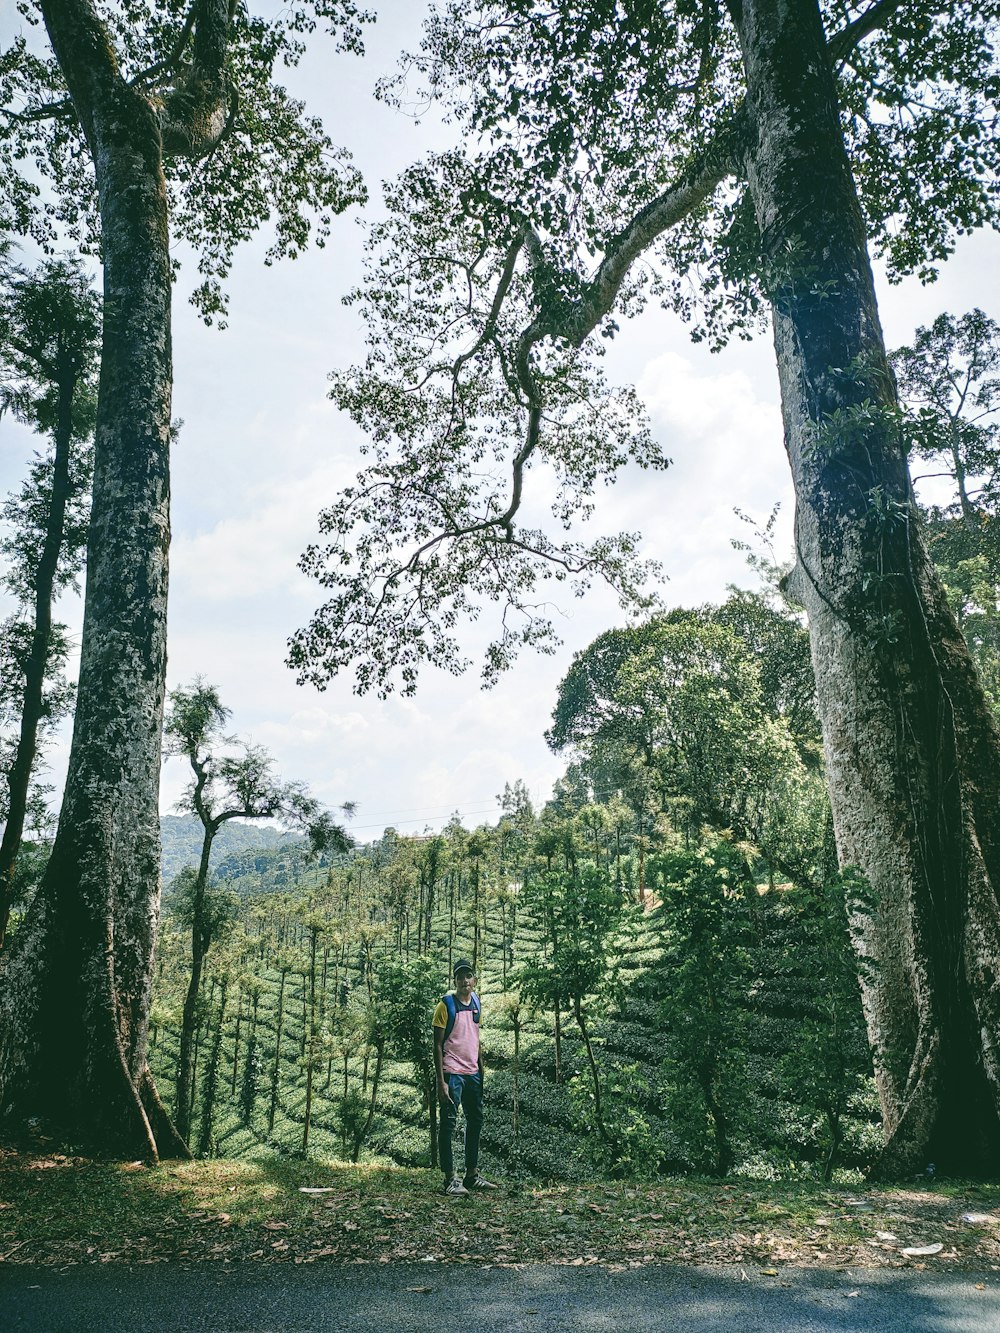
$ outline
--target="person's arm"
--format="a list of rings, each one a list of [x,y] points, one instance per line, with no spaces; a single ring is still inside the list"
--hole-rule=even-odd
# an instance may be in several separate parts
[[[444,1074],[443,1065],[444,1029],[440,1027],[434,1027],[434,1054],[439,1102],[450,1102],[451,1100],[447,1081]]]

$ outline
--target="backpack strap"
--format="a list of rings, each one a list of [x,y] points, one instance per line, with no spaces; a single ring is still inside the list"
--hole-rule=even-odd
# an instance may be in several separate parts
[[[444,1032],[444,1040],[446,1041],[450,1036],[453,1030],[456,1019],[456,1001],[453,993],[449,992],[443,996],[443,1002],[446,1006],[448,1017]]]
[[[444,1032],[443,1040],[447,1040],[450,1036],[455,1025],[457,1010],[456,997],[454,992],[448,992],[443,997],[443,1002],[446,1006],[448,1017]],[[476,993],[472,991],[470,1002],[475,1022],[479,1023],[481,1009],[479,997]]]

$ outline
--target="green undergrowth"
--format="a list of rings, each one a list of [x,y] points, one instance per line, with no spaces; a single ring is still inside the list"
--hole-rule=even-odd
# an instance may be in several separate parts
[[[437,1176],[427,1171],[372,1164],[356,1166],[263,1154],[237,1161],[224,1159],[159,1165],[101,1163],[78,1157],[0,1151],[0,1261],[63,1266],[92,1263],[216,1262],[375,1263],[424,1261],[511,1265],[541,1262],[626,1267],[658,1262],[738,1263],[767,1272],[782,1265],[840,1267],[907,1266],[1000,1273],[1000,1187],[945,1182],[920,1188],[836,1188],[797,1181],[718,1183],[686,1178],[649,1185],[501,1181],[498,1191],[454,1199],[437,1193]],[[906,1256],[903,1250],[940,1244],[935,1254]]]

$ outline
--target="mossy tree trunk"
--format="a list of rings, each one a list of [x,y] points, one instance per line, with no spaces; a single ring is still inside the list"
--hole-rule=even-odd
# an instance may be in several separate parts
[[[870,885],[870,896],[853,904],[852,925],[887,1140],[875,1172],[896,1177],[934,1161],[946,1170],[982,1172],[1000,1154],[1000,914],[997,897],[1000,868],[1000,736],[920,534],[876,304],[862,216],[841,133],[830,61],[814,0],[734,0],[729,6],[739,33],[747,79],[751,129],[747,168],[771,299],[786,441],[796,490],[797,592],[807,610],[840,861],[861,867]]]

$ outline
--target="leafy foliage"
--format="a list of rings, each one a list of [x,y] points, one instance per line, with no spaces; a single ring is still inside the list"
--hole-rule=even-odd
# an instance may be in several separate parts
[[[260,1140],[299,1153],[307,1114],[305,1079],[312,1068],[309,1151],[429,1163],[434,1073],[430,1017],[456,957],[478,959],[488,1095],[482,1151],[507,1174],[577,1179],[594,1173],[642,1179],[676,1171],[751,1174],[834,1171],[863,1165],[877,1149],[877,1118],[854,967],[844,922],[845,891],[831,866],[829,819],[810,716],[793,738],[790,718],[800,701],[801,629],[748,594],[717,608],[672,613],[621,639],[602,635],[587,653],[610,670],[584,675],[579,697],[595,710],[565,717],[578,757],[550,803],[536,813],[521,783],[507,790],[497,826],[465,829],[457,818],[432,837],[410,839],[393,831],[341,864],[300,861],[282,883],[259,882],[210,960],[210,977],[251,976],[259,988],[260,1017],[254,1029],[272,1080],[271,1130],[237,1125],[233,1108],[244,1059],[233,1052],[234,1017],[223,1045],[233,1099],[218,1115],[220,1149],[243,1152]],[[655,723],[649,787],[622,782],[581,719],[616,742],[634,723],[633,698],[641,698]],[[758,716],[782,731],[782,766],[769,791],[757,841],[729,830],[722,817],[752,808],[761,781],[751,742],[762,744]],[[714,828],[697,821],[699,791],[714,767],[683,766],[670,746],[715,757],[725,801]],[[169,915],[163,944],[175,993],[184,976],[178,918]],[[727,731],[733,756],[713,750],[713,730],[735,709],[748,739]],[[164,1025],[158,1068],[169,1068],[177,1024]]]
[[[628,534],[584,544],[555,539],[516,520],[528,469],[542,469],[552,515],[564,530],[592,511],[594,489],[631,458],[644,467],[664,465],[633,392],[608,388],[592,358],[531,357],[516,348],[518,325],[528,317],[528,284],[515,268],[526,239],[489,210],[471,207],[454,254],[438,255],[437,238],[451,219],[454,198],[468,194],[466,167],[456,155],[446,155],[405,175],[390,198],[391,218],[373,227],[366,286],[351,299],[364,302],[371,351],[364,366],[334,377],[333,399],[354,418],[370,438],[371,465],[320,517],[321,531],[333,540],[308,548],[300,565],[334,595],[291,642],[290,665],[320,687],[341,667],[359,660],[357,687],[386,693],[396,682],[412,693],[420,666],[430,662],[456,672],[465,666],[452,630],[461,616],[476,618],[491,599],[502,607],[501,632],[489,647],[483,675],[489,683],[527,643],[550,652],[557,641],[549,615],[531,596],[538,580],[566,582],[581,596],[597,573],[609,579],[627,605],[637,600],[653,566],[635,562],[638,538]],[[510,481],[503,475],[512,433],[524,437]],[[494,249],[498,223],[507,237],[506,246]],[[398,440],[405,444],[404,456],[393,456]]]
[[[192,298],[208,322],[225,315],[224,283],[236,249],[266,223],[272,228],[266,262],[294,256],[312,240],[321,247],[328,238],[333,215],[364,199],[364,187],[345,150],[336,147],[319,122],[279,82],[282,70],[296,67],[304,54],[306,38],[320,26],[335,35],[335,49],[361,55],[363,27],[372,17],[350,0],[312,0],[287,6],[276,18],[254,13],[248,6],[233,6],[227,26],[223,80],[228,113],[225,129],[210,151],[191,151],[191,143],[171,141],[170,130],[178,113],[198,96],[197,80],[204,77],[197,22],[211,21],[211,5],[169,0],[152,7],[144,0],[104,8],[100,17],[126,83],[150,99],[163,123],[170,210],[175,238],[190,245],[197,256],[200,279]],[[33,6],[17,6],[28,27],[0,56],[0,168],[5,187],[0,222],[5,231],[28,236],[43,247],[67,237],[88,253],[99,254],[100,230],[92,163],[57,60],[38,45],[29,29],[39,22]]]
[[[661,1004],[667,1051],[664,1071],[680,1133],[687,1142],[687,1154],[700,1170],[717,1175],[727,1174],[734,1161],[734,1139],[747,1098],[743,1005],[751,971],[746,935],[746,862],[729,840],[715,837],[692,849],[669,848],[656,857],[651,871],[663,900],[668,945],[665,962],[672,975]]]
[[[465,145],[412,166],[386,190],[387,219],[370,230],[368,273],[357,294],[370,335],[367,361],[334,379],[333,397],[370,438],[371,463],[319,520],[327,541],[308,548],[301,566],[333,595],[291,642],[290,662],[301,678],[323,685],[337,669],[354,666],[358,690],[411,689],[426,662],[457,671],[465,665],[455,628],[499,602],[500,629],[487,648],[483,677],[490,682],[522,645],[551,646],[552,621],[537,599],[546,579],[574,582],[578,594],[595,573],[608,578],[626,606],[649,607],[640,543],[633,534],[583,544],[544,532],[528,516],[528,482],[552,504],[556,527],[592,512],[594,488],[632,458],[645,467],[661,464],[633,395],[610,390],[599,373],[602,342],[651,298],[668,305],[714,346],[756,331],[766,310],[765,292],[794,271],[822,298],[825,279],[805,253],[773,253],[759,233],[748,191],[752,152],[742,53],[726,11],[710,4],[538,6],[525,0],[449,0],[431,12],[421,46],[381,88],[389,100],[434,99],[452,120]],[[1000,7],[927,1],[914,5],[817,5],[839,81],[841,121],[870,236],[894,273],[930,273],[962,232],[997,219],[996,67],[993,34]]]
[[[917,328],[912,344],[896,350],[893,363],[905,409],[904,428],[910,451],[910,465],[923,505],[932,555],[994,708],[1000,712],[1000,622],[997,615],[1000,562],[1000,327],[978,308],[961,317],[942,314],[928,327]]]

